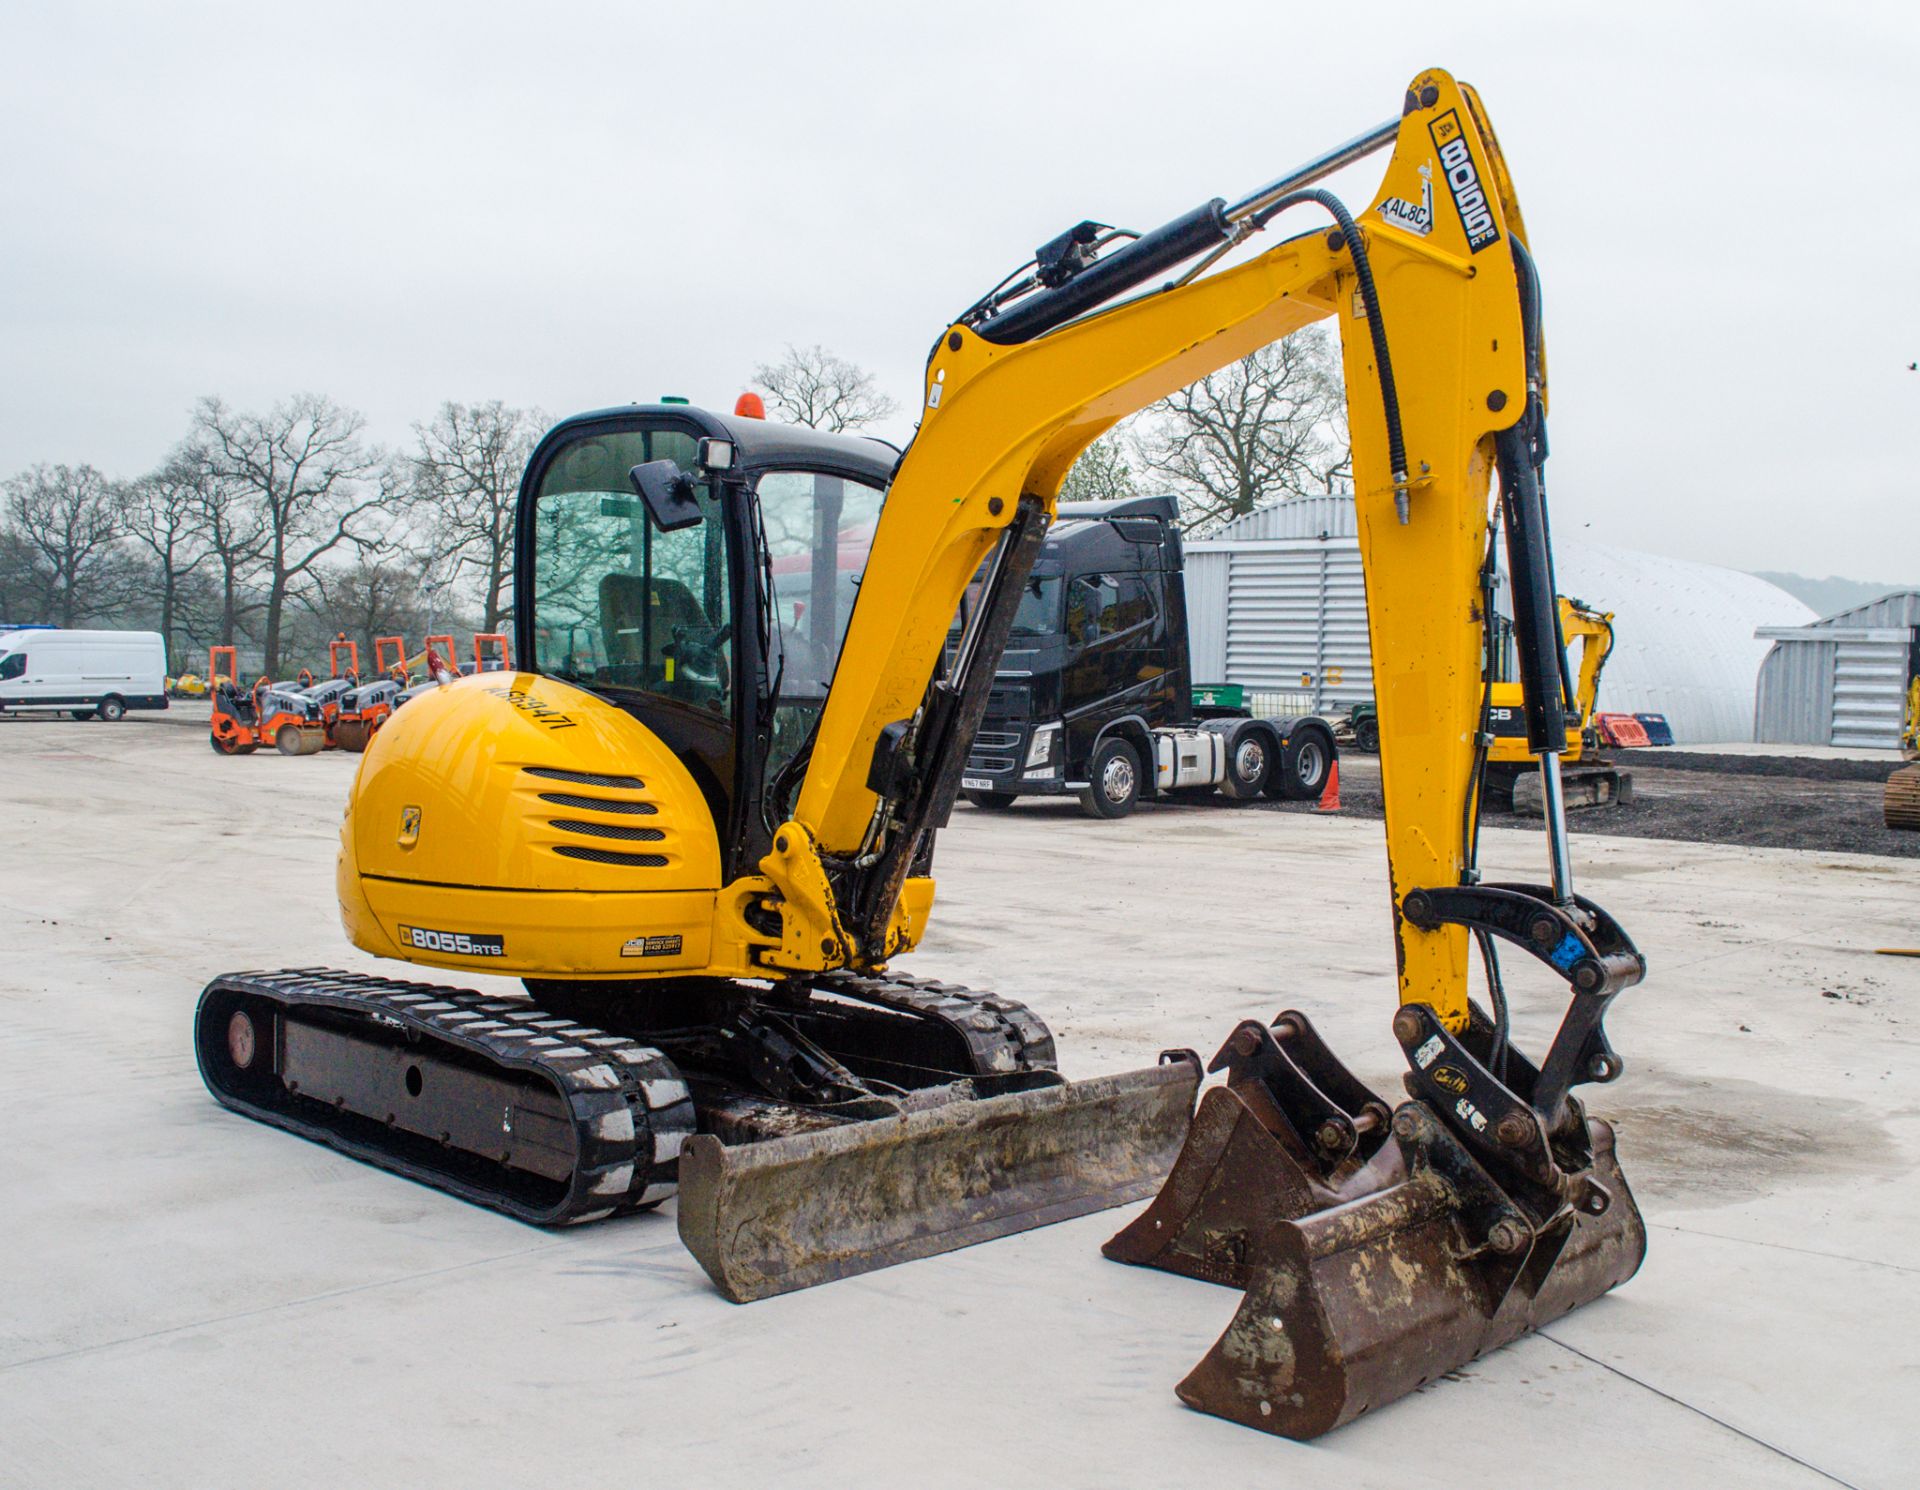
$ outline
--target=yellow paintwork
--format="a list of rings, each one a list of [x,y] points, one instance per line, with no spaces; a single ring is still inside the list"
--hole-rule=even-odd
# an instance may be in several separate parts
[[[1410,470],[1410,522],[1398,521],[1376,368],[1348,251],[1333,244],[1319,208],[1301,207],[1280,224],[1303,235],[1176,289],[1151,291],[1020,346],[995,346],[958,324],[942,334],[927,367],[920,428],[892,482],[792,819],[758,875],[720,887],[714,827],[691,781],[655,737],[620,711],[552,681],[517,674],[512,686],[576,719],[578,730],[541,727],[502,699],[500,674],[465,680],[399,711],[367,752],[345,836],[341,896],[357,943],[393,956],[392,927],[401,916],[468,915],[474,931],[509,925],[543,972],[644,976],[664,969],[608,956],[614,937],[653,926],[682,926],[688,958],[703,918],[710,973],[838,967],[854,956],[819,858],[869,847],[877,798],[865,785],[879,731],[917,711],[965,586],[1026,494],[1051,506],[1079,452],[1121,418],[1295,330],[1330,317],[1341,329],[1378,702],[1395,907],[1411,887],[1456,884],[1462,867],[1460,829],[1482,697],[1479,568],[1486,543],[1493,432],[1519,418],[1527,398],[1512,239],[1525,236],[1505,168],[1477,100],[1442,71],[1428,71],[1411,88],[1437,90],[1437,103],[1406,113],[1373,207],[1359,216],[1394,356]],[[556,861],[541,809],[519,774],[530,762],[643,777],[673,832],[673,868],[647,872]],[[1396,917],[1403,999],[1427,1001],[1455,1028],[1466,1019],[1465,931],[1416,931]],[[1472,251],[1440,161],[1441,143],[1463,142],[1499,236]],[[882,953],[908,950],[924,932],[933,883],[908,880]],[[1428,232],[1391,226],[1378,209],[1389,198],[1433,202]],[[424,807],[418,847],[403,853],[395,844],[401,807]],[[779,935],[753,930],[748,911],[779,911]],[[411,890],[423,881],[479,887],[465,892]]]
[[[1562,637],[1571,649],[1577,640],[1580,648],[1575,693],[1577,716],[1568,722],[1563,760],[1577,763],[1585,754],[1586,734],[1597,708],[1597,690],[1601,670],[1614,645],[1613,613],[1594,611],[1562,595],[1558,599]],[[1496,736],[1488,750],[1489,765],[1524,765],[1537,759],[1528,750],[1524,736]],[[1522,686],[1517,682],[1494,682],[1488,695],[1493,708],[1521,709],[1524,703]]]
[[[715,970],[752,977],[740,900],[772,888],[763,880],[721,888],[718,847],[709,807],[686,768],[658,738],[622,709],[558,680],[525,673],[486,673],[459,679],[409,701],[373,738],[359,768],[341,835],[338,886],[346,932],[365,951],[424,963],[515,973],[647,976]],[[433,932],[501,937],[504,955],[461,955],[402,941],[402,925]],[[661,857],[659,865],[608,864],[562,854],[562,846]],[[528,767],[638,780],[633,788],[578,783],[529,774]],[[558,826],[569,822],[660,835],[656,838],[607,837]],[[660,939],[678,936],[679,951],[664,951]]]

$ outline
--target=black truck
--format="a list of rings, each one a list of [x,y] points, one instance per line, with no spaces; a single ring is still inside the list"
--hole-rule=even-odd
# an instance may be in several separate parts
[[[1319,797],[1336,755],[1332,727],[1320,717],[1256,718],[1236,705],[1196,702],[1191,672],[1181,543],[1174,497],[1150,496],[1113,502],[1062,503],[1033,570],[962,778],[963,794],[976,808],[1007,808],[1021,795],[1076,794],[1086,814],[1103,818],[1125,817],[1142,797],[1210,795],[1307,799]]]

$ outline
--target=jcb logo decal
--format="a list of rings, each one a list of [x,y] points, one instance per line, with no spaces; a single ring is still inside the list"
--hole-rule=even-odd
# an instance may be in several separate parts
[[[1500,237],[1490,204],[1478,176],[1475,163],[1456,110],[1449,110],[1432,123],[1429,129],[1439,154],[1439,161],[1467,237],[1470,250],[1475,253],[1499,241]]]

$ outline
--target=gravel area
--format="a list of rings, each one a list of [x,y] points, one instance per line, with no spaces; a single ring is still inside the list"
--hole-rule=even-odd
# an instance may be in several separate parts
[[[1887,829],[1882,816],[1882,786],[1897,762],[1719,755],[1669,750],[1614,751],[1609,757],[1633,775],[1633,799],[1626,803],[1573,811],[1567,820],[1574,834],[1860,853],[1920,859],[1920,833]],[[1340,757],[1343,811],[1377,817],[1382,811],[1379,758],[1348,752]],[[1525,827],[1539,819],[1489,811],[1483,820],[1490,825]]]

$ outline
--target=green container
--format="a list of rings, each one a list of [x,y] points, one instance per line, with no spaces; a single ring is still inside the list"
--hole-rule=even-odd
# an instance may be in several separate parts
[[[1193,685],[1192,692],[1193,707],[1221,707],[1238,709],[1245,707],[1245,689],[1243,685],[1225,684]]]

